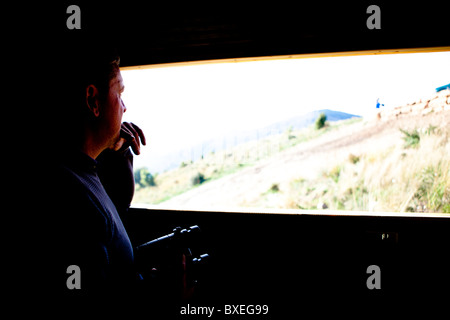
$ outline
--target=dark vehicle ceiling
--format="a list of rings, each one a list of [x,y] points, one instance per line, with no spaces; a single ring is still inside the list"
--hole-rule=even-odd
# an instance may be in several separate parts
[[[374,4],[369,1],[348,1],[268,2],[251,5],[246,2],[209,2],[203,5],[193,4],[189,2],[183,4],[128,1],[119,4],[97,3],[80,3],[81,15],[81,30],[70,30],[66,29],[67,7],[70,3],[60,3],[51,7],[47,13],[50,31],[54,33],[55,25],[59,36],[66,38],[76,36],[104,36],[113,38],[119,48],[122,66],[132,66],[186,61],[314,53],[411,48],[438,47],[450,45],[447,31],[448,13],[443,6],[445,2],[417,3],[401,1],[377,2],[381,10],[381,29],[369,30],[365,24],[370,15],[366,12],[369,5]]]

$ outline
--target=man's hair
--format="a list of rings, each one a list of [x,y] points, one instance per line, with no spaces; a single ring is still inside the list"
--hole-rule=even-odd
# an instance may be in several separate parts
[[[83,90],[82,94],[85,94],[85,90],[87,86],[91,85],[95,85],[99,91],[100,95],[106,95],[109,91],[109,84],[111,80],[115,77],[119,69],[120,58],[117,55],[114,54],[110,55],[89,57],[91,58],[82,62],[85,64],[79,67],[81,71],[79,85],[81,90]]]
[[[73,57],[73,63],[69,61],[69,65],[67,69],[68,74],[66,76],[69,78],[67,82],[68,86],[63,90],[70,99],[67,104],[75,104],[71,106],[77,111],[84,113],[86,110],[86,88],[90,85],[96,86],[99,92],[100,98],[106,97],[109,91],[109,85],[111,80],[115,77],[119,70],[120,59],[114,50],[109,51],[104,49],[99,49],[91,53],[84,52],[77,56]]]

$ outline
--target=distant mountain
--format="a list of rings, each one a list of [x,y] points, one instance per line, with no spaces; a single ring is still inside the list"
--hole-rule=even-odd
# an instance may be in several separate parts
[[[314,123],[318,116],[323,112],[327,117],[327,121],[333,122],[360,116],[327,109],[323,109],[310,112],[306,114],[294,117],[287,120],[276,122],[268,126],[259,129],[233,132],[219,138],[210,139],[206,139],[202,142],[167,155],[158,159],[151,159],[147,166],[152,173],[165,171],[176,168],[183,162],[195,161],[211,152],[216,152],[230,148],[246,142],[262,139],[269,136],[285,132],[288,128],[297,129],[301,129],[309,126]]]
[[[338,111],[335,111],[327,109],[323,109],[310,112],[306,114],[294,117],[287,120],[278,122],[266,127],[261,129],[264,137],[264,131],[272,134],[281,133],[287,129],[292,126],[293,129],[301,129],[313,124],[318,117],[321,113],[325,113],[328,121],[332,122],[336,121],[343,120],[355,117],[360,117],[360,116]]]

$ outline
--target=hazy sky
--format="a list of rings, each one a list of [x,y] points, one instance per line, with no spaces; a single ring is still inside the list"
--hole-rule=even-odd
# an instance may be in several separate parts
[[[148,147],[143,149],[143,154],[157,156],[201,141],[208,137],[218,136],[231,131],[257,128],[314,110],[326,108],[364,116],[374,112],[377,98],[388,108],[408,103],[423,97],[431,97],[437,87],[450,83],[450,52],[435,53],[376,55],[324,58],[294,59],[247,62],[236,62],[122,71],[125,87],[123,100],[127,107],[123,121],[133,121],[144,130],[149,142]]]

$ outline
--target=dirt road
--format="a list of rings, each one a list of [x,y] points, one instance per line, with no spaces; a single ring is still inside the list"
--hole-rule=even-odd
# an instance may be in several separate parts
[[[294,179],[303,178],[308,179],[313,178],[322,172],[325,168],[348,159],[349,154],[360,155],[384,150],[390,146],[397,144],[403,144],[402,135],[399,128],[410,130],[417,128],[426,128],[431,124],[438,127],[450,126],[450,111],[443,111],[438,113],[431,113],[425,116],[405,116],[396,120],[385,121],[373,119],[352,124],[327,133],[316,139],[297,145],[253,166],[217,180],[209,182],[160,204],[163,208],[176,208],[204,210],[214,210],[231,209],[244,206],[249,207],[256,206],[261,195],[267,192],[273,184],[277,184],[281,192]]]

